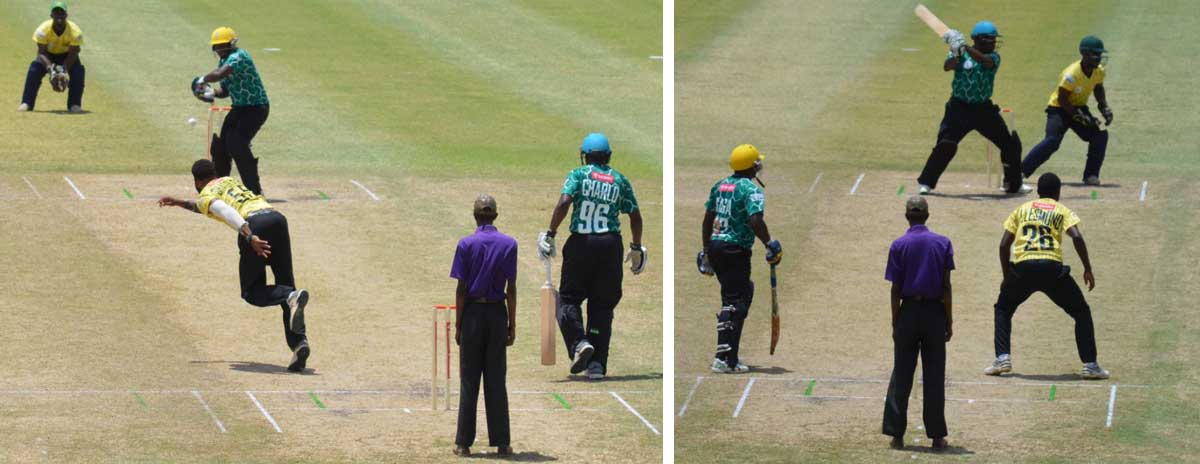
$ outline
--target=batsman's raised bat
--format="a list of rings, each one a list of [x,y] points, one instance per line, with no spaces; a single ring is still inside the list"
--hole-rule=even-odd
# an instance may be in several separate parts
[[[541,289],[541,361],[542,365],[554,365],[556,361],[555,348],[555,334],[558,293],[552,284],[551,263],[550,259],[544,259],[546,274],[546,279]]]
[[[943,37],[944,35],[949,29],[941,20],[922,4],[917,4],[914,11],[917,17],[918,17],[934,31],[939,37]]]
[[[773,355],[780,336],[780,321],[777,291],[776,264],[771,264],[770,269],[771,299],[772,321],[771,332],[770,354]]]

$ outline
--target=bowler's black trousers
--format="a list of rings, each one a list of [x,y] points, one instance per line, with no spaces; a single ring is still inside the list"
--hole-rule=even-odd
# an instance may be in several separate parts
[[[477,399],[482,375],[489,442],[489,446],[499,447],[510,446],[509,415],[506,388],[506,347],[508,331],[508,318],[505,303],[467,303],[462,311],[462,324],[460,330],[460,400],[455,444],[464,447],[472,446],[475,441],[476,431]]]
[[[908,402],[912,389],[918,354],[921,358],[923,389],[923,420],[928,438],[943,438],[948,434],[944,414],[944,384],[946,353],[946,336],[947,324],[943,301],[917,301],[903,300],[893,332],[894,350],[894,368],[886,396],[882,430],[883,434],[895,437],[903,437],[906,431]]]
[[[281,305],[285,335],[289,348],[294,351],[299,344],[306,339],[304,334],[291,331],[290,323],[290,309],[286,303],[288,295],[295,290],[292,259],[287,221],[283,214],[274,210],[267,210],[251,214],[247,219],[253,234],[269,243],[271,253],[269,258],[263,258],[257,255],[246,239],[238,234],[238,245],[240,254],[239,271],[242,297],[247,303],[261,307]],[[274,285],[267,285],[266,268],[269,264],[274,276]]]

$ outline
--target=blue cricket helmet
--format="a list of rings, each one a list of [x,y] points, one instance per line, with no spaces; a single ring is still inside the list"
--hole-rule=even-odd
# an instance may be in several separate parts
[[[974,38],[980,36],[999,36],[998,30],[992,22],[984,20],[975,24],[971,32],[971,37]]]
[[[607,137],[601,133],[595,132],[587,135],[582,141],[580,149],[581,154],[611,154],[611,149]]]

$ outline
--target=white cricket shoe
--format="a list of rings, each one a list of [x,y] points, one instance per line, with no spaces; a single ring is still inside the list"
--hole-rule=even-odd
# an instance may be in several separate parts
[[[289,294],[286,303],[290,309],[291,315],[289,323],[292,333],[305,334],[305,324],[304,313],[309,297],[309,293],[304,289],[297,289]]]
[[[17,111],[20,112],[26,112],[30,111],[30,105],[29,105],[25,103],[21,103],[18,107]]]
[[[605,378],[604,366],[597,362],[590,362],[587,369],[587,376],[589,380],[601,380]]]
[[[1008,373],[1012,371],[1012,364],[1011,357],[1003,357],[995,360],[987,367],[983,371],[985,375],[999,376],[1004,373]]]
[[[1090,176],[1084,179],[1084,184],[1090,186],[1097,186],[1101,185],[1100,177],[1096,176]]]
[[[81,113],[83,112],[82,108],[78,105],[74,105],[74,106],[69,107],[68,112],[71,113]]]
[[[732,368],[723,360],[715,358],[712,365],[711,370],[716,373],[742,373],[749,372],[749,367],[743,363],[739,362]]]
[[[1084,364],[1080,375],[1082,378],[1092,380],[1099,380],[1108,379],[1110,376],[1110,372],[1102,368],[1096,362]]]
[[[581,340],[576,346],[573,362],[570,368],[570,374],[578,374],[586,370],[589,362],[594,351],[594,347],[586,340]]]
[[[921,195],[925,195],[931,193],[933,190],[933,188],[927,185],[923,184],[918,184],[918,193]]]
[[[1000,187],[999,190],[1004,193],[1014,195],[1024,195],[1033,192],[1033,187],[1027,184],[1022,184],[1017,191],[1013,192],[1009,192],[1006,187]]]

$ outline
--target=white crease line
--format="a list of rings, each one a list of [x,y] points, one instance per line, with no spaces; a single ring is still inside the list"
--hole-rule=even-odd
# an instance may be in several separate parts
[[[277,423],[255,396],[249,391],[245,392],[254,403],[264,416],[274,428],[277,433],[282,433],[281,429]]]
[[[1140,192],[1139,201],[1144,202],[1146,197],[1148,186],[1148,181],[1144,181],[1142,184],[1141,190]]]
[[[611,396],[613,397],[623,405],[633,414],[638,418],[649,428],[657,435],[661,435],[658,429],[653,426],[650,422],[628,403],[619,395],[614,391],[610,391]]]
[[[362,184],[355,180],[350,180],[351,184],[352,183],[361,189],[374,200],[376,201],[380,200],[375,194]]]
[[[815,189],[820,181],[823,175],[823,173],[818,173],[818,176],[817,176],[808,190],[808,193],[813,193]]]
[[[862,400],[884,400],[886,397],[878,396],[831,395],[777,394],[779,395],[762,395],[771,398],[779,397],[790,398],[807,399]],[[978,398],[960,398],[946,397],[945,401],[962,402],[973,404],[977,402],[998,403],[1047,403],[1051,401],[1047,400],[1019,399],[1000,399]],[[1080,403],[1083,401],[1073,400],[1055,400],[1054,403]],[[920,401],[922,397],[914,397],[914,401]]]
[[[757,378],[751,377],[747,383],[745,388],[737,405],[733,413],[732,417],[737,418],[742,410],[752,388]]]
[[[204,400],[199,391],[194,390],[191,392],[196,399],[197,399],[202,406],[205,411],[209,414],[218,428],[222,433],[228,432],[223,424],[211,409],[205,400]]]
[[[860,173],[860,174],[854,184],[850,191],[850,195],[854,195],[856,192],[865,176],[865,173]]]
[[[678,417],[683,417],[696,391],[703,379],[703,376],[697,376],[695,382],[690,388],[685,400],[678,413]]]
[[[365,390],[327,389],[325,390],[250,390],[258,394],[306,394],[311,393],[336,395],[340,394],[400,395],[419,397],[408,390]],[[97,389],[81,390],[22,389],[24,390],[0,390],[0,395],[101,395],[105,394],[128,395],[130,390],[101,390]],[[576,395],[608,395],[609,391],[580,390],[574,391],[534,391],[523,390],[519,391],[510,391],[509,394],[533,395],[544,395],[552,393]],[[193,390],[172,390],[168,389],[158,390],[150,390],[138,389],[139,393],[160,394],[190,394]],[[203,393],[214,394],[242,394],[247,390],[194,390]],[[661,393],[661,391],[647,390],[613,390],[619,393],[626,394],[640,394]]]
[[[42,195],[40,193],[34,185],[30,180],[23,176],[22,175],[22,180],[28,185],[30,189],[34,192],[38,199],[43,199]]]
[[[63,178],[75,192],[81,200],[85,200],[86,198],[82,192],[77,187],[69,177],[65,176]]]
[[[946,385],[973,385],[1000,386],[1043,387],[1055,385],[1062,387],[1105,388],[1105,385],[1090,383],[1060,383],[1038,382],[999,382],[977,381],[946,381]],[[762,380],[769,381],[802,383],[811,380],[816,380],[822,382],[849,383],[870,383],[885,384],[890,382],[886,379],[825,378],[779,377],[758,377]],[[1117,385],[1129,388],[1181,388],[1186,386],[1180,385],[1123,384]],[[720,380],[737,380],[737,377],[727,376],[705,377]],[[917,383],[924,383],[918,379]]]
[[[1111,428],[1113,419],[1114,409],[1117,390],[1117,386],[1115,384],[1111,386],[1106,422],[1105,428]]]
[[[663,60],[664,58],[663,56],[653,55],[648,57],[650,58],[648,59],[655,60]]]

